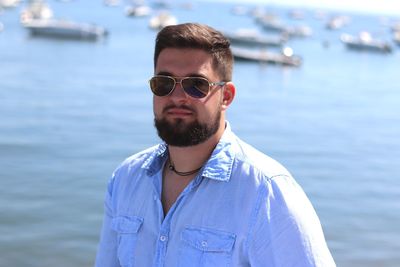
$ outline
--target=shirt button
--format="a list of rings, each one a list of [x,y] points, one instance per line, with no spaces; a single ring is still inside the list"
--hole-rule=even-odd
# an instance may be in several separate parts
[[[207,247],[208,244],[207,241],[202,241],[201,244],[202,247]]]
[[[167,237],[163,235],[161,236],[160,237],[160,241],[165,242],[167,239]]]
[[[155,194],[153,197],[154,201],[158,200],[157,199],[157,196]]]

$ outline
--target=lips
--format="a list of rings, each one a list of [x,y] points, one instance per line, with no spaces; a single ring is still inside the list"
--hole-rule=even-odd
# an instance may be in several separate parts
[[[176,107],[178,106],[166,106],[168,107],[164,108],[164,114],[175,116],[190,116],[194,114],[194,112],[190,107],[184,106]]]
[[[173,114],[180,115],[190,115],[193,113],[190,110],[178,108],[172,108],[167,110],[167,114],[170,114],[175,115]]]

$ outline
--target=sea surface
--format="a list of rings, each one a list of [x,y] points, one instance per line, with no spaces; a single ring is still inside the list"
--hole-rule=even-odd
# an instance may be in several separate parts
[[[153,74],[153,46],[156,32],[148,27],[149,17],[131,18],[124,15],[124,5],[109,8],[100,1],[49,1],[56,17],[99,24],[107,28],[111,35],[97,42],[58,40],[30,36],[19,22],[19,14],[24,5],[0,12],[0,20],[4,27],[0,37],[0,266],[26,267],[65,266],[93,266],[101,226],[106,185],[113,170],[126,157],[160,141],[153,128],[152,97],[147,81]],[[325,30],[326,19],[338,12],[304,10],[305,20],[292,20],[287,15],[289,9],[273,6],[267,8],[289,24],[307,24],[314,30],[311,37],[290,40],[288,44],[304,61],[299,68],[240,62],[235,63],[233,80],[237,88],[237,97],[228,112],[228,118],[234,131],[243,139],[285,165],[305,190],[320,217],[329,246],[339,267],[399,267],[400,263],[400,48],[393,44],[394,53],[388,54],[348,51],[339,40],[340,34],[367,30],[383,39],[391,40],[389,24],[397,18],[350,13],[351,23],[343,29],[332,31]],[[263,31],[250,15],[238,16],[231,13],[233,4],[204,2],[194,2],[190,10],[174,2],[170,10],[180,22],[197,21],[225,31],[251,27]]]

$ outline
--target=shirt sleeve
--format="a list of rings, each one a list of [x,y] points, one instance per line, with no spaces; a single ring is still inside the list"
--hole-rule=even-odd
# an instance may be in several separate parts
[[[291,176],[284,175],[275,177],[266,181],[265,186],[260,191],[256,208],[253,225],[249,235],[249,240],[248,251],[250,266],[255,267],[267,266],[284,267],[332,267],[336,266],[327,246],[320,222],[310,202],[304,192]]]
[[[109,184],[105,199],[105,203],[104,208],[105,206],[104,218],[101,232],[100,241],[98,248],[95,265],[95,267],[115,267],[120,266],[117,257],[117,233],[111,229],[112,217],[113,219],[112,212],[112,203],[111,205],[112,200],[111,195],[113,178]]]

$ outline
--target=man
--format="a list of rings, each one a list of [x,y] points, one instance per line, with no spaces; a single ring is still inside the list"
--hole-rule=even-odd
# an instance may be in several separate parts
[[[174,267],[281,266],[336,266],[326,245],[318,217],[304,193],[283,166],[248,145],[235,136],[225,118],[225,114],[235,95],[235,85],[231,82],[233,60],[229,41],[219,32],[205,25],[188,23],[164,28],[157,35],[154,58],[155,76],[150,79],[150,86],[154,95],[153,104],[155,123],[159,136],[164,142],[130,157],[115,171],[109,184],[105,202],[105,215],[99,248],[95,266],[135,266],[139,267],[156,266]]]

